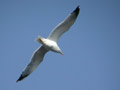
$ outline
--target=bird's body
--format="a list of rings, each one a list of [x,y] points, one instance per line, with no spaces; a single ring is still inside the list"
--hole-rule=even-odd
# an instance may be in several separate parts
[[[35,40],[41,43],[46,49],[54,52],[61,53],[62,55],[62,53],[58,45],[55,41],[49,39],[41,38],[43,37],[39,37]]]
[[[48,37],[49,38],[44,38],[39,36],[36,40],[37,41],[43,45],[40,47],[34,52],[30,62],[23,71],[21,75],[17,81],[17,82],[22,80],[33,72],[42,61],[44,57],[45,54],[49,51],[51,51],[62,54],[63,55],[64,55],[59,47],[57,43],[59,38],[60,38],[61,35],[67,31],[68,31],[68,29],[72,26],[76,19],[79,13],[80,7],[79,5],[66,19],[55,27]]]

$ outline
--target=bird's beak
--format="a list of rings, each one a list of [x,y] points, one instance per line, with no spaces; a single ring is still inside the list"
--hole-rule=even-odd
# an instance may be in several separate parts
[[[64,56],[65,55],[61,52],[60,54]]]

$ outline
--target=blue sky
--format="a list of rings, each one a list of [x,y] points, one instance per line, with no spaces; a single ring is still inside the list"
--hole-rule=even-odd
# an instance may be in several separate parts
[[[6,0],[0,0],[0,13],[1,11],[0,18],[0,90],[120,90],[120,9],[120,0],[50,0]],[[51,52],[47,53],[44,60],[36,70],[29,76],[24,80],[18,83],[16,81],[22,72],[24,68],[29,62],[33,52],[41,45],[33,40],[39,35],[44,36],[42,37],[47,37],[53,28],[59,23],[70,13],[75,9],[79,4],[81,9],[79,15],[74,25],[70,29],[70,30],[61,37],[58,43],[64,54],[64,56]]]

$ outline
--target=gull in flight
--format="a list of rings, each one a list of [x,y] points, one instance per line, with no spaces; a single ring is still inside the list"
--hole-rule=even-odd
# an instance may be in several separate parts
[[[33,72],[43,60],[44,55],[49,51],[51,51],[62,54],[63,55],[64,55],[59,47],[57,43],[59,38],[60,38],[61,35],[67,31],[68,31],[68,30],[74,23],[78,15],[80,10],[80,6],[78,6],[72,13],[67,16],[68,17],[64,19],[66,20],[64,20],[59,24],[55,27],[48,37],[49,38],[44,38],[40,36],[37,36],[39,37],[35,40],[38,42],[42,44],[42,46],[37,49],[33,54],[30,62],[23,71],[21,75],[16,82],[20,81],[22,80]]]

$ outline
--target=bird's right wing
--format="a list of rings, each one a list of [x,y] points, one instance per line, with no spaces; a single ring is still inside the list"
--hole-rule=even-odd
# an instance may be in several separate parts
[[[57,42],[60,36],[67,31],[68,31],[68,30],[74,23],[79,13],[80,7],[79,5],[67,18],[55,27],[55,29],[53,29],[53,30],[48,37],[48,39],[52,40],[56,42]]]
[[[42,45],[41,47],[37,49],[34,53],[30,62],[26,67],[17,81],[17,82],[22,80],[34,71],[40,63],[41,63],[46,52],[48,52],[48,50],[46,50]]]

